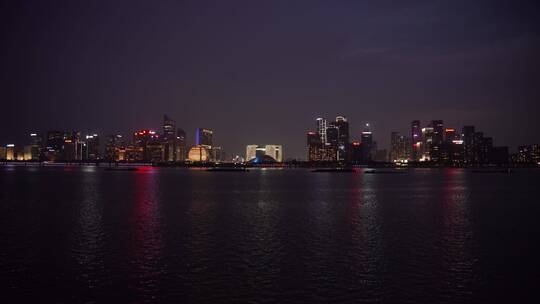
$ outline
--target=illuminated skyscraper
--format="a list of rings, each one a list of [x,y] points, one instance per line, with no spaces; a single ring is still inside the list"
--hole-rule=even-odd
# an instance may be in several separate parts
[[[322,118],[318,118],[316,119],[317,125],[317,132],[321,138],[321,142],[323,145],[327,143],[327,135],[326,131],[327,127],[327,123],[326,119]]]
[[[411,159],[411,145],[410,138],[399,134],[399,132],[391,132],[391,147],[389,157],[389,161],[394,162],[400,162],[407,161]]]
[[[199,128],[196,130],[196,134],[195,141],[196,145],[201,145],[210,150],[213,144],[213,132],[211,129]]]
[[[363,162],[370,162],[373,158],[373,136],[369,124],[366,124],[364,131],[362,133],[361,141],[363,158]]]
[[[462,129],[462,136],[464,152],[464,162],[467,164],[471,164],[476,162],[476,157],[475,132],[475,127],[473,126],[464,126]]]
[[[344,116],[337,116],[335,121],[330,124],[338,129],[338,138],[337,142],[338,156],[338,160],[344,161],[348,159],[347,154],[349,146],[349,124]],[[327,140],[330,142],[330,139]]]
[[[421,124],[419,120],[413,120],[411,124],[411,134],[412,154],[412,158],[414,161],[418,161],[421,157],[422,139],[422,135]]]
[[[178,127],[176,135],[175,150],[175,161],[180,162],[184,161],[186,158],[186,150],[187,152],[186,145],[186,134],[184,130]]]
[[[308,132],[307,135],[308,157],[308,161],[319,161],[321,160],[321,156],[322,144],[320,135],[316,132]]]
[[[174,139],[176,134],[175,133],[176,129],[176,125],[175,121],[170,118],[166,115],[164,115],[163,120],[163,139],[165,140]]]
[[[331,125],[327,127],[326,132],[327,144],[331,145],[333,147],[337,150],[337,149],[339,145],[339,131],[338,127],[337,127],[332,124],[329,124]]]
[[[434,129],[430,124],[429,126],[422,128],[422,143],[420,151],[421,151],[421,156],[420,161],[431,161],[432,159],[433,143]]]
[[[161,139],[163,145],[164,161],[171,162],[175,161],[175,151],[176,129],[176,125],[175,121],[171,119],[166,115],[164,115],[163,120],[163,135]]]

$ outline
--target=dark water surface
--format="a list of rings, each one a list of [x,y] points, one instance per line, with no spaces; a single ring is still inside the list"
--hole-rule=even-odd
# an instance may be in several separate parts
[[[538,234],[540,225],[540,171],[524,170],[509,174],[477,174],[459,169],[417,169],[405,174],[313,173],[303,169],[256,170],[246,173],[163,168],[147,168],[134,172],[114,172],[92,167],[28,168],[0,167],[0,300],[76,303],[80,302],[275,303],[349,303],[370,302],[393,303],[455,303],[522,302],[535,295],[539,270]]]

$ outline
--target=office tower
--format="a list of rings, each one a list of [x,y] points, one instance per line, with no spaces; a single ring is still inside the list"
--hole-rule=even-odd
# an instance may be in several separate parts
[[[195,142],[197,146],[199,145],[203,146],[208,149],[212,149],[211,148],[213,144],[213,132],[211,129],[199,128],[196,131],[196,133]]]
[[[347,120],[344,116],[337,116],[336,121],[331,123],[331,126],[338,128],[338,160],[342,161],[347,160],[347,150],[349,146],[349,124]]]
[[[399,134],[399,132],[391,132],[391,144],[389,156],[389,161],[394,162],[400,162],[407,161],[411,159],[411,145],[410,138]]]
[[[434,128],[430,125],[429,126],[422,128],[422,142],[420,152],[421,150],[421,156],[420,161],[432,161],[433,145]]]
[[[327,123],[326,119],[322,118],[318,118],[316,119],[317,125],[317,132],[321,138],[321,142],[324,146],[327,142],[327,135],[326,131],[327,127]]]
[[[331,124],[327,127],[326,132],[327,144],[331,145],[333,147],[337,150],[339,146],[339,131],[338,127],[335,126]]]
[[[164,155],[163,150],[163,145],[159,141],[159,135],[155,131],[149,130],[141,130],[134,133],[133,142],[133,146],[139,149],[132,149],[134,150],[129,152],[134,154],[129,157],[140,158],[137,154],[140,148],[142,150],[142,161],[149,162],[158,162],[162,160]]]
[[[212,146],[212,149],[208,152],[210,152],[210,160],[214,162],[219,162],[223,161],[224,155],[224,153],[222,147],[218,146]]]
[[[175,155],[176,151],[175,152],[176,130],[176,125],[175,121],[171,119],[166,115],[164,115],[163,120],[163,135],[161,138],[164,151],[163,150],[164,156],[164,161],[168,162],[172,162],[176,159]]]
[[[96,133],[88,135],[85,136],[86,142],[86,150],[84,154],[83,152],[83,159],[86,160],[98,160],[100,159],[100,155],[99,151],[100,143],[99,137]]]
[[[64,142],[62,152],[62,160],[69,162],[77,160],[81,160],[77,157],[81,154],[80,147],[78,144],[80,140],[80,132],[74,132],[70,133],[65,131],[64,136]]]
[[[372,160],[373,152],[374,143],[373,142],[373,137],[372,132],[369,126],[369,124],[366,124],[366,126],[363,132],[361,137],[362,151],[363,155],[362,160],[364,162],[369,162]]]
[[[433,129],[432,141],[430,155],[431,161],[437,163],[441,162],[441,154],[442,146],[444,139],[444,134],[443,121],[441,120],[433,120],[430,125]]]
[[[320,135],[316,132],[308,132],[307,135],[308,157],[308,161],[320,161],[321,159],[321,154],[322,144]]]
[[[36,161],[40,159],[41,155],[42,138],[36,133],[31,133],[30,136],[29,144],[30,154],[30,159]]]
[[[464,160],[465,164],[471,164],[475,162],[475,153],[476,155],[475,146],[475,127],[473,126],[464,126],[462,129],[462,136],[464,152]]]
[[[163,118],[163,139],[167,140],[171,140],[175,138],[176,134],[175,133],[176,129],[176,125],[175,121],[171,119],[166,115],[164,115]]]
[[[16,156],[15,145],[13,144],[8,144],[5,146],[6,150],[6,155],[5,159],[9,161],[12,161],[16,160]]]
[[[64,141],[64,133],[59,131],[48,131],[46,137],[46,141],[45,139],[46,144],[45,148],[43,152],[45,159],[51,161],[59,160],[61,157]]]
[[[353,163],[357,164],[362,162],[363,154],[362,150],[362,146],[360,142],[356,141],[353,140],[350,145],[350,161]]]
[[[125,145],[122,134],[117,134],[115,135],[107,135],[106,139],[105,156],[105,160],[112,162],[117,161],[121,161],[125,160]]]
[[[493,139],[490,137],[484,137],[482,133],[482,137],[479,138],[480,143],[478,148],[479,148],[478,162],[481,164],[488,164],[489,162],[493,147]]]
[[[178,161],[183,162],[186,158],[186,134],[184,130],[178,127],[176,135],[175,150],[175,161],[180,162]]]
[[[443,141],[444,137],[444,131],[443,124],[443,120],[433,120],[431,123],[432,128],[433,126],[433,145],[441,145]]]
[[[444,142],[451,143],[452,143],[453,140],[458,140],[459,138],[457,137],[456,130],[453,128],[445,128],[444,137]]]
[[[413,120],[411,124],[411,129],[412,159],[415,161],[419,161],[421,157],[422,141],[422,137],[421,124],[419,120]]]

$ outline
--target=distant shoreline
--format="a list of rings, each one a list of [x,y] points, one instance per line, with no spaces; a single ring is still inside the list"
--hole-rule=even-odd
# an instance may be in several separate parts
[[[89,166],[106,168],[113,167],[136,167],[141,166],[164,167],[187,168],[227,168],[231,167],[254,168],[309,168],[313,169],[322,168],[379,168],[396,169],[419,168],[452,168],[475,169],[483,168],[487,169],[492,168],[540,168],[540,165],[534,164],[488,164],[464,166],[457,166],[437,164],[411,163],[404,165],[397,165],[392,163],[380,162],[372,162],[368,164],[358,164],[342,163],[324,162],[318,163],[297,161],[295,162],[287,162],[271,164],[256,164],[214,163],[166,163],[110,162],[112,163],[102,161],[94,162],[49,162],[27,161],[0,161],[0,166],[21,166],[44,167],[68,167]]]

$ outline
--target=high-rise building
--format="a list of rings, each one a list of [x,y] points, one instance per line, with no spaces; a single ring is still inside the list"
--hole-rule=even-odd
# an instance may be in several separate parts
[[[119,134],[109,135],[106,137],[105,158],[107,161],[112,162],[117,161],[121,161],[125,160],[125,144],[123,138],[123,136]]]
[[[320,161],[322,157],[321,155],[322,145],[321,139],[320,135],[316,132],[308,132],[307,135],[308,157],[308,161]]]
[[[196,145],[201,145],[210,150],[213,145],[213,132],[211,129],[199,128],[196,130],[196,134],[195,141]]]
[[[421,156],[420,161],[432,161],[432,157],[433,151],[433,143],[434,129],[431,125],[426,127],[422,128],[422,142],[420,152],[421,150]]]
[[[183,162],[186,158],[186,134],[184,130],[178,127],[176,135],[175,148],[175,161],[179,162]]]
[[[348,159],[347,153],[348,151],[350,139],[349,138],[349,124],[347,120],[344,116],[337,116],[335,121],[330,124],[338,129],[338,160],[343,161]]]
[[[475,127],[473,126],[464,126],[462,129],[462,136],[464,152],[464,160],[465,164],[472,164],[476,162],[476,158],[477,152],[476,153],[475,134]]]
[[[176,150],[175,151],[176,131],[176,125],[175,121],[170,118],[166,115],[164,115],[163,120],[163,135],[161,139],[163,147],[164,161],[169,162],[174,162],[176,158],[175,156]]]
[[[339,131],[338,127],[335,126],[331,124],[327,127],[326,131],[326,135],[327,141],[326,143],[330,145],[336,149],[336,151],[339,146]]]
[[[365,124],[367,125],[362,133],[361,140],[363,157],[363,162],[370,162],[373,158],[373,150],[374,144],[373,139],[373,135],[371,130],[369,124]]]
[[[421,153],[422,145],[422,135],[421,124],[419,120],[413,120],[411,124],[411,133],[412,155],[412,159],[415,161],[419,161],[422,156],[422,151]]]
[[[410,138],[399,134],[399,132],[391,132],[391,147],[389,157],[390,162],[398,162],[409,161],[411,158],[411,145]]]
[[[163,118],[163,139],[166,140],[171,139],[171,140],[175,138],[176,134],[175,135],[176,129],[176,125],[175,121],[170,118],[166,115],[164,115]]]
[[[86,160],[99,160],[100,158],[100,151],[99,153],[100,142],[98,134],[93,133],[95,134],[86,135],[85,137],[86,141],[86,150],[84,154],[83,152],[83,159]]]
[[[53,161],[61,159],[64,142],[64,133],[59,131],[48,131],[46,138],[46,146],[43,152],[44,156],[46,160]]]
[[[159,135],[155,131],[151,130],[141,130],[134,133],[133,142],[133,146],[142,149],[143,158],[142,161],[149,162],[158,162],[163,161],[164,154],[163,151],[163,145],[161,144]],[[133,149],[133,157],[139,157],[137,154],[140,149]],[[157,159],[161,158],[161,160]],[[129,156],[132,157],[132,155]]]
[[[41,154],[42,138],[36,133],[31,133],[30,136],[29,146],[30,152],[30,159],[34,161],[40,160]]]
[[[323,145],[327,143],[327,133],[326,131],[327,127],[327,123],[326,119],[322,118],[318,118],[316,119],[317,125],[317,132],[321,138],[321,142]]]

